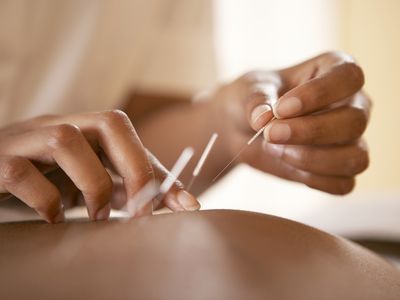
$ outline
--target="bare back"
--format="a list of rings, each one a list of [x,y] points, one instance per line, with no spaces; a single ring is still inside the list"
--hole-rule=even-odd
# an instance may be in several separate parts
[[[346,240],[332,236],[302,224],[267,215],[238,211],[218,210],[153,216],[128,221],[114,220],[107,222],[72,222],[54,225],[37,222],[10,223],[0,225],[0,281],[2,298],[7,299],[75,299],[308,299],[400,299],[400,275],[396,269],[372,253]]]

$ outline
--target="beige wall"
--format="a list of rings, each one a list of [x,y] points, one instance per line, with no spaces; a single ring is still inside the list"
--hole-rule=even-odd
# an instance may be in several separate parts
[[[365,70],[367,91],[372,97],[374,104],[371,121],[366,134],[371,151],[371,164],[369,169],[359,177],[357,189],[361,191],[378,190],[395,190],[400,192],[400,128],[397,116],[400,112],[400,96],[395,87],[400,87],[400,0],[268,0],[214,0],[215,34],[218,74],[220,79],[232,78],[247,70],[264,68],[269,69],[292,64],[327,50],[341,49],[353,54]]]
[[[342,14],[343,18],[342,27],[343,49],[353,54],[363,67],[366,75],[366,89],[374,101],[374,107],[371,122],[366,134],[371,151],[371,162],[370,169],[359,178],[359,188],[368,190],[385,189],[400,189],[400,117],[400,23],[400,1],[396,0],[342,0]]]

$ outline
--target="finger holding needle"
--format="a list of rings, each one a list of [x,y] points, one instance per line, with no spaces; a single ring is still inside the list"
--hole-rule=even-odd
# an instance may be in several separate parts
[[[183,151],[167,176],[160,185],[156,180],[151,180],[144,185],[142,189],[135,194],[134,198],[129,201],[127,206],[128,210],[128,214],[130,217],[134,217],[138,211],[148,203],[154,199],[156,202],[160,202],[164,198],[165,194],[169,191],[180,175],[192,157],[194,153],[193,148],[187,146]],[[155,203],[153,207],[157,207],[159,203]]]
[[[277,118],[273,117],[267,124],[258,131],[249,139],[232,159],[213,179],[212,182],[215,182],[224,172],[235,160],[236,162],[236,160],[247,148],[249,146],[261,135],[270,122],[271,122]]]

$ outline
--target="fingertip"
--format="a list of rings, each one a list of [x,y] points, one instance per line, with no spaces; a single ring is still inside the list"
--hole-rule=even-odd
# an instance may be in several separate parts
[[[292,97],[283,98],[279,99],[278,102],[274,105],[273,110],[275,117],[279,119],[292,117],[296,116],[300,113],[301,113],[303,106],[303,104],[299,98],[291,96]]]
[[[264,130],[263,133],[264,138],[267,142],[271,142],[270,136],[270,132],[272,124],[268,124]]]
[[[267,126],[264,131],[264,137],[268,142],[275,143],[283,143],[288,142],[292,135],[292,131],[289,125],[284,123],[277,122],[277,123],[273,122]]]
[[[57,199],[54,201],[49,202],[47,208],[45,209],[36,209],[37,213],[47,221],[48,223],[53,224],[61,223],[65,221],[64,206],[62,202],[61,201],[58,191],[55,193],[56,197],[51,199]]]
[[[178,202],[177,197],[177,192],[169,192],[165,197],[164,202],[167,207],[174,212],[184,211],[185,210],[183,206]]]
[[[95,220],[98,221],[107,220],[109,218],[111,209],[110,203],[107,203],[105,206],[98,210],[95,216]]]
[[[65,222],[65,215],[63,209],[60,209],[60,210],[56,216],[51,220],[51,223],[54,224]]]
[[[253,129],[257,131],[259,130],[272,118],[273,114],[270,106],[266,104],[263,104],[256,106],[251,113],[250,120],[250,124]]]
[[[200,204],[194,196],[185,190],[182,190],[177,193],[177,199],[180,205],[187,211],[196,211],[200,209]]]

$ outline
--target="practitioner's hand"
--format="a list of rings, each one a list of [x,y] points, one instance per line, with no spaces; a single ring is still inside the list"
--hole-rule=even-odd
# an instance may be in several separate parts
[[[90,218],[94,220],[108,219],[111,207],[122,207],[131,199],[140,188],[150,180],[155,178],[160,181],[168,175],[165,169],[143,146],[135,130],[126,114],[120,111],[106,111],[65,116],[43,116],[9,126],[0,130],[0,193],[9,193],[15,196],[37,211],[39,215],[49,222],[60,222],[64,220],[63,205],[75,204],[81,193],[86,204]],[[177,181],[162,202],[172,210],[197,209],[199,205],[195,198],[185,191],[181,183]],[[135,215],[151,214],[153,207],[152,202],[137,211]],[[46,179],[43,173],[51,173]]]
[[[216,94],[216,106],[220,119],[219,125],[224,136],[230,138],[225,140],[232,155],[258,130],[264,127],[274,114],[277,119],[270,122],[264,131],[264,139],[260,138],[241,156],[241,160],[259,169],[287,179],[303,183],[313,188],[334,194],[345,194],[351,191],[355,182],[355,176],[366,169],[368,165],[368,151],[365,143],[361,137],[367,125],[371,106],[369,98],[361,89],[364,82],[363,72],[350,56],[343,53],[334,52],[324,54],[289,68],[273,72],[257,71],[248,73],[232,83],[221,88]],[[273,107],[273,112],[266,103]]]

